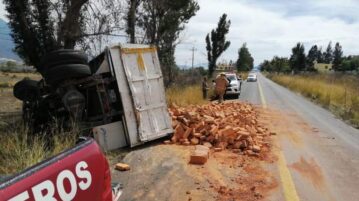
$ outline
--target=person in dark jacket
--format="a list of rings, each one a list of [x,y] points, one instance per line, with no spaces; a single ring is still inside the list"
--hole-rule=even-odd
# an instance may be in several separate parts
[[[204,77],[202,83],[202,87],[203,99],[207,99],[208,90],[209,90],[207,79],[207,77]]]

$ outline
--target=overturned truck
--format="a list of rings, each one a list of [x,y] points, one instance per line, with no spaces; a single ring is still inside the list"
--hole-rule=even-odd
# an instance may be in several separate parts
[[[39,70],[43,78],[39,81],[31,80],[22,80],[14,85],[14,96],[23,101],[23,118],[34,133],[46,133],[54,119],[60,124],[62,128],[68,129],[72,127],[74,123],[84,131],[90,133],[98,142],[104,150],[110,150],[126,146],[135,146],[173,133],[170,117],[167,108],[162,74],[156,48],[148,45],[122,44],[108,47],[98,56],[88,63],[86,54],[73,50],[58,50],[50,53],[43,58]]]

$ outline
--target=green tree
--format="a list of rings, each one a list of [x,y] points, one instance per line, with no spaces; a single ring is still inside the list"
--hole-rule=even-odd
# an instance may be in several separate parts
[[[9,20],[9,24],[12,31],[11,35],[15,43],[15,50],[22,59],[28,64],[33,64],[36,68],[40,61],[42,56],[47,52],[57,48],[57,44],[55,40],[53,29],[53,21],[49,18],[50,14],[50,6],[48,1],[42,1],[16,0],[4,0],[4,1],[8,15],[7,16]]]
[[[119,6],[119,0],[109,1],[81,0],[3,0],[9,21],[9,24],[12,31],[12,37],[15,43],[15,50],[27,65],[33,65],[38,68],[42,56],[51,51],[60,48],[74,49],[77,46],[90,49],[91,44],[99,44],[99,37],[103,35],[108,35],[117,30],[120,20],[119,15],[120,11]]]
[[[343,55],[342,46],[337,42],[335,46],[335,48],[333,54],[333,69],[336,71],[343,71],[345,70],[342,65],[343,57]]]
[[[304,45],[303,44],[298,42],[296,46],[292,48],[292,54],[290,58],[290,64],[291,70],[295,73],[299,72],[300,71],[305,70],[306,62],[306,58]]]
[[[324,61],[324,56],[322,51],[322,47],[321,47],[319,48],[318,49],[317,54],[317,58],[316,59],[318,63],[323,63]]]
[[[175,77],[178,70],[175,61],[175,49],[178,43],[179,34],[184,30],[185,26],[188,22],[196,13],[200,8],[198,4],[195,0],[175,0],[171,1],[165,0],[143,0],[142,5],[142,9],[139,15],[139,28],[141,28],[145,34],[145,40],[142,42],[154,45],[158,47],[158,52],[162,70],[164,77],[165,86],[167,87],[174,82]]]
[[[253,65],[254,60],[249,51],[246,45],[246,43],[245,42],[239,50],[238,53],[238,59],[236,64],[238,72],[239,71],[248,71],[252,69],[254,65],[254,63]]]
[[[315,46],[312,46],[308,53],[307,58],[306,56],[307,70],[312,71],[314,70],[314,62],[318,60],[318,54],[319,54],[317,45],[313,45]]]
[[[263,71],[271,72],[273,71],[271,63],[269,60],[265,60],[259,65],[262,72]]]
[[[333,53],[332,46],[332,42],[330,41],[328,45],[326,50],[323,55],[324,57],[324,62],[328,64],[332,63],[333,59]]]
[[[208,67],[209,76],[211,77],[212,76],[216,66],[216,63],[221,54],[230,46],[230,41],[226,41],[226,34],[228,34],[231,22],[229,19],[227,22],[227,16],[228,15],[224,14],[220,17],[217,28],[212,30],[210,34],[207,34],[206,39],[206,45],[208,61],[209,62]]]
[[[273,57],[273,58],[270,63],[272,70],[276,72],[290,72],[290,68],[289,61],[287,58],[283,57],[280,57],[277,56]]]

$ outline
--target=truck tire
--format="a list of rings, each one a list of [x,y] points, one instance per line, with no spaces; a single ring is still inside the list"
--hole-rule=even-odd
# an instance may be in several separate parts
[[[61,83],[62,81],[71,79],[80,78],[86,77],[91,75],[91,71],[89,66],[88,65],[80,64],[64,64],[66,65],[62,65],[56,66],[46,70],[44,73],[44,77],[46,82],[51,85],[55,85]]]
[[[60,49],[62,50],[57,50],[47,54],[42,59],[39,66],[40,66],[40,71],[43,72],[53,67],[60,66],[58,65],[73,64],[88,64],[88,58],[86,54],[82,52],[77,50],[67,49]]]
[[[38,81],[25,79],[16,83],[13,88],[13,92],[14,96],[20,100],[25,101],[34,101],[39,95]]]

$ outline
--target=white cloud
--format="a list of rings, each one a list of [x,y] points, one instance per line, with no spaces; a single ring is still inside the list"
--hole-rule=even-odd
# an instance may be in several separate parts
[[[359,54],[359,16],[356,12],[351,14],[345,11],[349,9],[359,8],[359,3],[349,0],[342,2],[322,0],[311,3],[304,1],[304,6],[310,7],[318,9],[318,14],[309,9],[307,13],[305,9],[298,11],[294,14],[289,13],[294,5],[283,6],[287,1],[281,3],[277,5],[265,5],[252,3],[253,1],[224,0],[220,2],[215,0],[198,0],[201,8],[195,17],[193,17],[187,27],[187,31],[186,36],[190,36],[188,41],[196,41],[195,45],[198,50],[195,63],[202,63],[206,62],[206,56],[201,53],[206,53],[204,39],[207,33],[216,26],[219,18],[223,13],[227,13],[232,23],[228,37],[231,42],[231,46],[223,55],[221,59],[230,60],[237,60],[237,51],[245,41],[255,60],[255,64],[258,64],[265,59],[271,59],[274,55],[283,56],[289,56],[292,47],[299,41],[304,43],[307,50],[314,44],[326,46],[331,39],[334,42],[339,41],[343,46],[345,54]],[[178,63],[183,64],[190,59],[191,54],[189,50],[190,45],[180,45],[176,53]],[[323,14],[323,10],[319,9],[324,9],[330,13]]]
[[[0,5],[0,18],[4,20],[6,20],[6,17],[5,6],[1,0]]]
[[[289,56],[292,47],[299,41],[304,43],[307,51],[314,44],[322,45],[324,50],[329,41],[340,42],[346,55],[353,54],[359,54],[359,11],[359,1],[355,0],[314,0],[291,1],[283,0],[275,0],[271,1],[265,0],[198,0],[201,8],[198,12],[196,16],[191,19],[182,38],[183,43],[179,45],[176,51],[176,59],[178,64],[182,65],[186,64],[191,65],[192,52],[190,50],[194,45],[197,50],[195,54],[195,64],[207,62],[205,46],[205,35],[217,26],[218,19],[223,13],[227,13],[229,18],[232,22],[228,38],[231,42],[230,48],[224,53],[220,59],[231,60],[237,60],[237,51],[245,41],[255,60],[255,64],[258,64],[265,59],[271,59],[274,55],[283,56]],[[0,18],[5,18],[4,4],[0,0]]]

